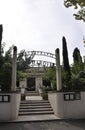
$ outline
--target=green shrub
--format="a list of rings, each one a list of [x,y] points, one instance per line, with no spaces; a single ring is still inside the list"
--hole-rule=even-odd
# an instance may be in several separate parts
[[[11,91],[11,85],[12,71],[12,67],[10,63],[4,63],[3,68],[2,66],[2,70],[0,74],[0,80],[1,90],[5,92],[7,92]]]

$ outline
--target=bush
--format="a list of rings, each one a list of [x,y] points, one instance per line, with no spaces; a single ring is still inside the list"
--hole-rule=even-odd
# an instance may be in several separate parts
[[[11,91],[11,85],[12,71],[12,67],[10,63],[4,63],[3,68],[2,66],[2,70],[0,74],[0,80],[1,90],[5,92],[7,92]]]
[[[72,79],[68,82],[68,86],[64,86],[64,83],[63,86],[63,91],[85,91],[85,79],[81,78],[79,78],[75,76],[76,77],[72,77]]]
[[[41,95],[44,100],[48,100],[48,91],[51,91],[52,89],[48,87],[43,87],[45,86],[41,87],[42,92]]]

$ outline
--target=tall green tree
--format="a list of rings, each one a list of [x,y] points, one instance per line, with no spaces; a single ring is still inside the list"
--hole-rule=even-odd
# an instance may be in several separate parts
[[[12,75],[12,53],[14,45],[12,45],[5,53],[5,55],[3,57],[3,64],[0,71],[0,83],[1,89],[2,91],[6,91],[6,92],[11,90],[11,81],[12,77],[11,79]],[[26,67],[28,64],[26,61],[23,60],[25,59],[21,57],[23,56],[21,56],[19,55],[17,59],[19,58],[18,63],[20,66],[18,66],[19,68],[17,70],[17,79],[18,83],[19,81],[25,79],[23,78],[27,77],[27,74],[23,71],[27,68]],[[25,62],[26,62],[27,65],[25,66],[25,64],[24,66],[22,61],[24,61]]]
[[[73,60],[72,71],[74,74],[78,74],[79,72],[84,70],[84,63],[82,62],[82,58],[80,52],[81,51],[77,48],[75,48],[73,52]]]
[[[2,50],[2,45],[1,44],[2,40],[2,36],[3,28],[1,24],[0,27],[0,71],[3,63]]]
[[[11,79],[12,75],[12,64],[8,62],[5,62],[2,67],[1,75],[0,80],[1,90],[6,92],[11,91],[11,85],[12,77]]]
[[[85,5],[85,0],[64,0],[64,4],[66,8],[67,6],[67,8],[73,6],[74,6],[75,9],[79,9],[79,10],[76,14],[72,14],[75,16],[75,19],[80,20],[81,20],[85,21],[85,7],[84,9]]]
[[[73,58],[74,64],[76,62],[81,64],[82,62],[82,58],[80,52],[81,51],[77,48],[75,48],[73,54]]]
[[[1,24],[0,27],[0,57],[1,55],[1,48],[2,36],[3,28]]]
[[[71,77],[70,65],[69,64],[68,56],[67,43],[65,37],[62,38],[62,42],[63,50],[62,48],[63,52],[63,66],[62,71],[63,69],[62,73],[62,77],[63,87],[65,87],[65,85],[68,89],[69,85],[69,84]]]
[[[68,54],[67,45],[65,37],[64,36],[62,40],[63,48],[63,61],[64,69],[67,73],[68,72],[69,75],[70,73],[70,67],[68,58]]]
[[[1,89],[2,91],[6,91],[6,92],[11,90],[11,84],[12,70],[12,57],[10,47],[9,49],[5,54],[5,56],[3,56],[3,63],[1,67],[0,74],[0,83]]]

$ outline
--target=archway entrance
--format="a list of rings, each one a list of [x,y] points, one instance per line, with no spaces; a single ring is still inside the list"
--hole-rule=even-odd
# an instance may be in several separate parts
[[[24,55],[26,56],[23,58],[27,60],[25,61],[29,60],[28,67],[25,71],[26,72],[28,76],[27,75],[28,79],[27,77],[23,82],[24,85],[23,86],[25,86],[26,90],[31,91],[38,91],[39,89],[39,87],[46,86],[46,87],[51,86],[51,82],[47,80],[43,79],[43,76],[47,68],[54,66],[55,66],[55,61],[56,57],[55,59],[55,54],[49,53],[50,52],[36,51],[28,51],[27,53],[26,51]],[[38,60],[38,58],[39,57],[35,57],[36,56],[36,55],[39,56],[40,56]],[[34,56],[35,59],[33,61]],[[22,86],[22,84],[20,85]],[[27,62],[26,63],[27,65]]]

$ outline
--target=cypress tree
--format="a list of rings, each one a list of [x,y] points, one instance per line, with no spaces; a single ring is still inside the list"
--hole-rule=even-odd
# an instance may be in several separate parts
[[[71,76],[69,63],[68,56],[68,54],[67,45],[65,37],[62,38],[63,50],[63,63],[65,72],[69,73],[68,74],[68,80]]]
[[[78,74],[79,72],[84,70],[84,65],[82,61],[82,56],[81,58],[80,50],[77,48],[75,48],[73,52],[73,61],[74,61],[72,69],[73,73]]]
[[[1,52],[2,54],[1,47],[2,35],[3,28],[1,24],[0,27],[0,69],[1,69],[3,62],[3,58]]]
[[[73,53],[73,57],[74,63],[80,63],[81,65],[82,61],[82,58],[80,54],[80,50],[77,48],[75,48]]]
[[[1,46],[2,36],[3,28],[1,24],[0,27],[0,57],[1,55]]]

